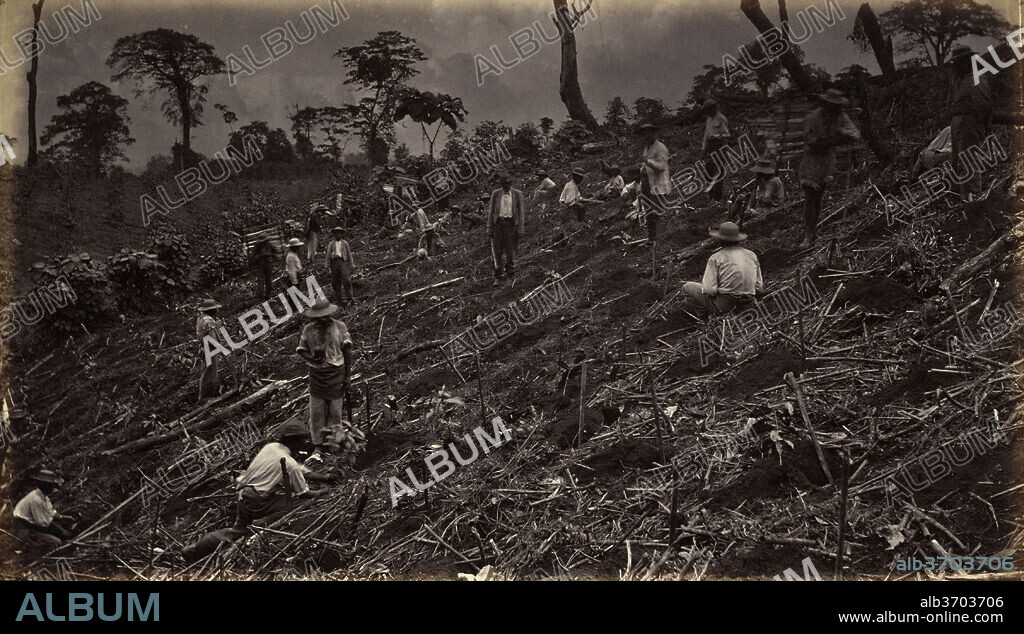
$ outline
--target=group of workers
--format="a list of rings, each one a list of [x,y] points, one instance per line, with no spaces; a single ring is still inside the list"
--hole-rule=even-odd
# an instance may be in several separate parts
[[[209,552],[217,543],[237,538],[241,529],[256,518],[283,512],[292,496],[311,495],[305,479],[323,479],[294,459],[298,452],[311,449],[322,454],[350,450],[362,440],[361,433],[350,426],[343,412],[348,395],[353,343],[345,323],[333,317],[346,300],[354,302],[351,278],[355,266],[343,226],[333,226],[325,254],[337,304],[320,300],[302,314],[310,320],[301,331],[296,351],[308,367],[309,395],[306,422],[290,420],[277,431],[275,441],[265,445],[238,479],[235,526],[212,533],[182,552],[187,560]],[[757,255],[740,245],[748,236],[742,229],[747,216],[762,214],[785,203],[785,191],[773,157],[760,157],[752,169],[755,186],[750,195],[736,195],[728,209],[729,219],[709,233],[721,247],[709,257],[702,280],[682,284],[687,307],[700,317],[725,314],[748,307],[765,288]],[[585,221],[585,206],[635,194],[640,219],[647,225],[648,241],[655,242],[660,217],[668,211],[672,185],[668,148],[658,137],[659,127],[647,123],[639,128],[642,144],[637,181],[625,184],[620,167],[601,165],[610,178],[598,195],[590,199],[580,190],[587,172],[575,167],[559,195],[559,203],[579,221]],[[805,198],[803,247],[814,245],[826,184],[834,168],[836,147],[860,140],[860,133],[844,110],[849,102],[840,91],[832,87],[816,97],[820,105],[809,113],[804,124],[804,148],[798,176]],[[913,171],[913,177],[946,161],[959,160],[966,149],[983,142],[992,120],[992,94],[984,75],[976,84],[971,71],[971,48],[957,45],[952,54],[953,73],[949,103],[950,125],[922,152]],[[479,198],[493,257],[494,286],[514,277],[516,249],[524,234],[528,200],[509,174],[501,174],[499,188]],[[68,535],[65,519],[57,513],[48,497],[63,483],[52,471],[42,470],[31,477],[36,486],[14,507],[16,536],[24,543],[50,547],[61,544]],[[308,217],[305,242],[293,237],[286,245],[285,276],[290,285],[298,285],[303,245],[308,263],[316,256],[325,207],[316,204]],[[729,140],[728,120],[712,100],[703,105],[707,116],[701,150],[705,161]],[[266,240],[256,246],[254,253],[265,296],[270,297],[274,265],[280,261],[275,246]],[[201,304],[195,330],[200,343],[207,336],[217,337],[216,311],[222,306],[209,298]],[[205,365],[200,380],[200,400],[219,394],[218,355]],[[434,228],[421,208],[414,218],[428,253],[434,247]],[[558,187],[546,170],[540,170],[533,199],[553,193]],[[724,178],[713,179],[706,193],[712,203],[725,200]],[[960,192],[967,199],[981,192],[980,175],[975,175]]]

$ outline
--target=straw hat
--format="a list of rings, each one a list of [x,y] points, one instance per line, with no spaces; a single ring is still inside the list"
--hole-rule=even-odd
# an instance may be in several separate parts
[[[328,316],[333,314],[340,308],[336,305],[323,300],[319,300],[310,308],[303,313],[307,318],[316,318]]]
[[[63,479],[51,470],[41,469],[34,475],[29,478],[37,482],[53,484],[59,486],[64,483]]]
[[[818,95],[818,97],[821,101],[835,105],[844,106],[848,105],[849,101],[843,94],[841,91],[835,88],[830,88],[823,93]]]
[[[656,132],[661,128],[651,123],[644,123],[636,130],[640,133],[649,132]]]
[[[308,435],[308,431],[305,424],[297,420],[292,419],[283,424],[278,430],[276,435],[278,439],[283,439],[293,437],[304,437]]]
[[[331,233],[334,234],[342,234],[346,231],[345,227],[341,226],[336,226],[331,229]]]
[[[286,245],[289,248],[303,246],[304,242],[301,241],[297,238],[292,237]]]
[[[718,239],[725,241],[738,242],[747,239],[747,234],[740,232],[737,224],[732,222],[725,222],[720,225],[719,230],[713,230],[709,231],[709,235]]]
[[[709,98],[702,103],[701,109],[708,109],[718,105],[718,103],[714,98]]]
[[[509,184],[513,182],[513,179],[511,175],[507,173],[502,173],[498,179],[501,184]]]
[[[586,172],[581,168],[573,168],[571,174],[574,175],[582,177],[586,176]]]
[[[212,298],[203,301],[200,305],[198,309],[201,312],[205,312],[218,309],[223,307]]]

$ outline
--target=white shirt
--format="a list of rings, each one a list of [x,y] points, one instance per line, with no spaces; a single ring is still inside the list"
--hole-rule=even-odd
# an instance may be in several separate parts
[[[57,514],[50,500],[40,489],[36,488],[20,500],[15,507],[13,515],[34,525],[46,529],[52,522]]]
[[[573,205],[581,200],[582,196],[574,180],[570,179],[564,187],[558,202],[569,205]]]
[[[290,489],[293,494],[300,494],[310,491],[303,474],[308,470],[292,457],[289,449],[284,445],[278,442],[271,442],[264,446],[253,459],[248,468],[237,480],[240,489],[249,485],[259,492],[270,492],[281,482],[282,478],[280,459],[284,458],[290,481]]]
[[[289,251],[286,257],[285,264],[286,271],[293,285],[297,283],[297,273],[302,270],[302,265],[299,257],[294,251]]]
[[[719,294],[738,295],[753,295],[758,291],[763,290],[763,280],[757,256],[750,250],[737,246],[729,246],[716,251],[708,260],[702,282],[703,293],[708,296],[715,296]]]
[[[507,192],[502,192],[499,204],[499,218],[513,218],[512,205],[512,196],[511,191]]]

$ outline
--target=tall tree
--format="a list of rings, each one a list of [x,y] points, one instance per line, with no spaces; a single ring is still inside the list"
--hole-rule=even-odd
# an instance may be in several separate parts
[[[561,65],[559,85],[559,95],[571,119],[582,122],[589,130],[600,131],[600,126],[585,102],[579,83],[578,75],[576,42],[574,30],[590,7],[593,0],[588,0],[587,6],[580,10],[569,11],[566,0],[553,0],[555,11],[554,22],[560,36],[561,56]]]
[[[420,124],[424,139],[429,143],[429,157],[433,161],[435,143],[440,131],[442,124],[455,131],[468,112],[464,107],[461,99],[452,97],[446,94],[434,94],[430,92],[422,92],[415,88],[405,87],[400,92],[396,100],[394,120],[399,121],[406,116]],[[432,135],[427,127],[434,126]]]
[[[628,128],[630,124],[630,114],[629,109],[620,97],[616,96],[607,103],[604,119],[604,125],[606,129],[615,133],[620,134],[624,133]]]
[[[934,67],[945,63],[953,46],[959,39],[969,36],[1005,36],[1014,27],[993,8],[971,0],[910,0],[895,3],[892,8],[879,15],[882,26],[896,38],[898,51],[902,53],[923,52]],[[852,37],[856,41],[866,41],[868,36],[867,32],[855,30]]]
[[[214,47],[200,40],[196,36],[167,29],[158,29],[119,38],[106,62],[114,70],[113,81],[132,80],[136,86],[134,91],[136,96],[166,92],[168,96],[162,105],[162,112],[170,122],[181,126],[182,155],[188,160],[193,156],[191,149],[191,130],[200,124],[208,86],[199,82],[204,78],[224,72],[226,64],[214,52]]]
[[[633,106],[635,124],[640,125],[649,123],[657,125],[662,123],[668,114],[668,108],[661,99],[644,97],[640,97],[635,100]]]
[[[795,85],[805,92],[810,92],[816,89],[810,77],[806,74],[800,60],[791,47],[790,49],[782,54],[780,61],[789,74]],[[775,28],[771,21],[765,14],[761,8],[758,0],[741,0],[740,6],[741,10],[761,34],[766,34]]]
[[[847,38],[857,43],[861,51],[866,51],[869,44],[873,51],[886,83],[893,82],[896,73],[893,55],[893,42],[891,37],[886,37],[879,21],[869,4],[864,2],[859,9],[856,18],[853,33]]]
[[[319,117],[318,110],[310,106],[299,109],[296,103],[294,111],[290,113],[291,128],[295,142],[295,149],[299,156],[304,159],[312,158],[315,149],[312,139]]]
[[[49,153],[59,160],[76,163],[85,166],[90,173],[97,175],[106,167],[125,157],[121,146],[133,144],[135,140],[129,135],[127,111],[128,101],[112,92],[106,85],[93,81],[75,88],[70,94],[57,97],[57,106],[63,111],[53,116],[50,123],[43,132],[41,141]]]
[[[291,144],[282,128],[271,129],[265,121],[255,120],[230,135],[229,145],[235,148],[241,153],[246,153],[245,137],[251,137],[258,148],[265,162],[286,162],[294,159],[294,152]]]
[[[548,140],[554,125],[554,121],[548,117],[542,117],[539,126],[544,136],[545,140]]]
[[[394,133],[394,113],[396,99],[400,88],[419,71],[414,68],[416,62],[427,59],[415,44],[415,40],[395,31],[384,31],[360,45],[338,50],[333,57],[341,57],[348,70],[345,84],[356,86],[369,94],[361,98],[358,104],[345,107],[363,138],[367,155],[372,165],[386,164]]]
[[[37,99],[38,54],[32,54],[30,71],[25,75],[29,86],[28,105],[29,148],[26,163],[29,168],[34,167],[37,161],[36,103]],[[33,14],[32,43],[32,52],[37,51],[38,41],[38,28],[44,0],[40,0],[36,3],[32,4]]]

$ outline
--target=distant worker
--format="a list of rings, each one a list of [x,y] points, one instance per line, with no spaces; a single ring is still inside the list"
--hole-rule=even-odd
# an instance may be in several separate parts
[[[708,99],[703,104],[702,109],[707,116],[702,143],[702,153],[704,157],[705,171],[714,163],[711,156],[726,144],[730,136],[728,120],[720,110],[718,103],[713,99]],[[724,197],[724,190],[725,174],[719,173],[712,180],[712,184],[709,191],[709,201],[722,201]]]
[[[756,181],[755,190],[748,198],[742,198],[738,201],[736,213],[730,219],[742,229],[745,218],[748,212],[754,215],[761,215],[782,205],[785,199],[783,182],[776,174],[776,169],[774,160],[761,157],[750,171],[755,174]]]
[[[974,172],[972,178],[961,186],[961,196],[966,200],[970,200],[980,194],[982,189],[982,174],[968,167],[972,162],[965,152],[972,147],[979,147],[988,135],[993,114],[992,93],[987,76],[981,75],[976,82],[974,76],[972,59],[975,53],[967,46],[959,45],[953,48],[951,60],[953,71],[949,101],[949,109],[952,145],[952,159],[957,162],[952,166],[958,168],[960,164]]]
[[[598,197],[603,200],[610,200],[621,196],[622,190],[626,187],[622,174],[621,168],[617,165],[609,165],[605,171],[609,178]]]
[[[503,278],[514,279],[514,261],[516,249],[524,231],[526,210],[524,198],[521,190],[512,188],[513,178],[508,174],[501,174],[500,179],[501,187],[491,192],[489,210],[487,216],[487,229],[492,251],[495,278],[493,285],[498,286]]]
[[[557,188],[557,184],[550,178],[547,170],[543,169],[537,171],[537,177],[539,181],[534,193],[535,197],[551,192]]]
[[[299,249],[305,244],[297,238],[291,238],[286,245],[287,249],[287,254],[285,260],[285,269],[287,280],[290,286],[297,286],[299,282],[298,274],[302,271],[303,267],[299,254]]]
[[[581,169],[576,169],[572,170],[570,179],[563,188],[559,200],[559,202],[569,210],[575,212],[577,220],[581,222],[585,220],[585,205],[600,203],[601,201],[595,199],[585,198],[582,194],[580,188],[585,177],[585,172]]]
[[[753,302],[756,295],[763,291],[763,280],[758,258],[752,251],[739,246],[740,242],[746,239],[747,235],[740,232],[736,223],[726,222],[720,225],[719,229],[710,231],[709,235],[719,240],[721,248],[708,259],[702,282],[686,282],[683,287],[688,307],[693,309],[702,317],[725,314],[737,308],[744,308]]]
[[[205,399],[218,396],[220,391],[219,371],[220,355],[215,353],[211,358],[208,366],[206,362],[205,341],[207,337],[221,345],[225,344],[220,338],[218,332],[221,326],[220,322],[216,319],[216,314],[221,305],[212,299],[205,299],[198,309],[199,313],[196,325],[196,332],[199,343],[199,358],[203,368],[199,382],[199,404]]]
[[[308,217],[306,233],[307,261],[311,261],[317,252],[318,248],[319,235],[322,229],[322,212],[327,210],[322,204],[314,204]]]
[[[805,147],[800,168],[801,184],[805,197],[804,223],[805,227],[804,238],[800,247],[813,247],[817,237],[817,227],[826,185],[835,164],[836,146],[860,141],[860,133],[843,109],[849,102],[839,89],[831,88],[817,97],[822,104],[808,114],[804,126],[804,139]]]
[[[331,231],[333,238],[327,247],[327,267],[330,273],[336,301],[341,305],[345,296],[350,301],[354,302],[353,288],[351,278],[355,266],[349,243],[344,239],[345,231],[344,227],[334,227]]]
[[[643,124],[639,129],[643,146],[640,180],[641,184],[638,207],[641,218],[647,225],[648,239],[652,244],[656,241],[658,221],[667,209],[667,198],[672,189],[669,167],[669,150],[658,138],[659,127],[651,124]]]
[[[430,223],[426,214],[423,208],[417,208],[414,218],[419,234],[417,249],[425,249],[428,255],[432,255],[435,237],[436,224]]]
[[[267,238],[262,240],[255,245],[254,252],[254,262],[256,266],[259,279],[262,286],[264,299],[271,299],[275,265],[278,258],[277,250],[271,239]]]
[[[325,440],[324,430],[326,426],[341,425],[343,401],[347,393],[352,361],[351,352],[353,343],[345,323],[331,317],[338,309],[337,305],[320,300],[302,314],[312,321],[303,328],[296,353],[307,362],[309,381],[309,433],[312,444],[322,451]]]
[[[952,145],[951,126],[946,126],[936,136],[925,149],[920,152],[911,172],[910,178],[915,181],[923,173],[939,166],[952,158]]]
[[[70,535],[70,530],[73,526],[70,517],[60,515],[55,509],[50,499],[51,495],[63,484],[63,480],[53,472],[45,469],[39,471],[30,479],[37,485],[14,506],[13,514],[15,521],[14,532],[16,538],[28,546],[52,547],[61,545]]]

